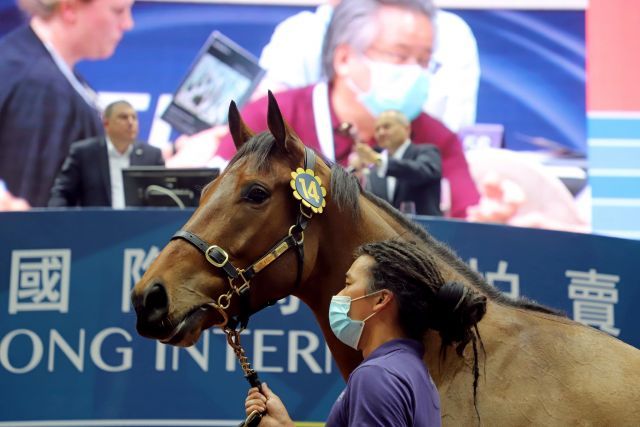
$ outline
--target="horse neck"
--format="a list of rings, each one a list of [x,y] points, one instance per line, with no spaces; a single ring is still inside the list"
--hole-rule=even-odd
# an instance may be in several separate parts
[[[317,225],[321,237],[312,273],[298,296],[311,308],[340,370],[345,379],[362,360],[361,354],[340,343],[331,330],[328,319],[328,309],[331,297],[339,292],[344,285],[344,276],[352,262],[355,249],[363,243],[400,236],[410,239],[411,233],[405,226],[394,219],[392,215],[379,208],[366,198],[360,196],[361,215],[356,224],[348,212],[328,211],[326,216],[318,218]],[[456,356],[454,348],[448,348],[444,358],[440,354],[441,341],[437,332],[430,331],[425,337],[425,361],[438,385],[445,383],[451,378],[462,372],[470,373],[469,368],[470,346],[467,347],[463,358]],[[514,315],[515,309],[501,306],[488,299],[488,310],[480,330],[490,328],[496,324],[509,325],[509,317]],[[427,248],[436,258],[445,280],[458,280],[482,292],[453,266],[447,257],[427,244]],[[494,345],[485,339],[484,343],[487,351]],[[491,338],[494,334],[484,334]]]
[[[391,220],[390,216],[378,213],[371,202],[361,197],[361,216],[356,223],[349,212],[339,212],[334,208],[330,215],[318,218],[317,225],[318,233],[322,236],[318,246],[318,251],[312,272],[304,287],[297,295],[306,304],[310,307],[315,316],[330,349],[345,380],[350,373],[362,360],[362,355],[358,352],[347,347],[338,341],[330,328],[328,318],[328,308],[332,296],[337,294],[344,286],[345,275],[353,260],[354,250],[364,243],[390,238],[399,235],[401,229],[400,225]]]

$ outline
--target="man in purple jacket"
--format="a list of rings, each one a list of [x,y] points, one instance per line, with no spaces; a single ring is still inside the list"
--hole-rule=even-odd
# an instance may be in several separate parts
[[[441,153],[443,178],[449,180],[452,196],[451,216],[465,218],[467,207],[477,204],[479,195],[471,176],[458,137],[439,121],[421,111],[428,92],[430,59],[433,43],[432,17],[435,10],[431,0],[344,0],[336,8],[326,36],[323,57],[323,65],[328,81],[311,86],[277,93],[278,103],[283,115],[305,144],[321,153],[326,157],[345,165],[353,145],[352,139],[336,131],[342,124],[348,123],[358,130],[358,139],[373,145],[375,119],[381,112],[392,109],[400,111],[411,120],[412,141],[417,144],[429,143],[436,146]],[[217,147],[215,155],[228,160],[236,151],[228,134],[219,144],[212,130],[205,133],[179,145],[192,145],[167,164],[176,166],[197,162],[202,155],[202,146]],[[243,119],[255,131],[266,130],[266,97],[245,106],[242,112]],[[190,148],[194,154],[186,161]]]

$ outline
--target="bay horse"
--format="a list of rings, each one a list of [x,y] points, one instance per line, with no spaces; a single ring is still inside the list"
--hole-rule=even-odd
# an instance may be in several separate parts
[[[640,426],[640,351],[604,333],[572,321],[530,301],[509,299],[491,286],[447,248],[380,199],[362,191],[356,179],[339,166],[314,157],[285,122],[274,97],[269,94],[268,131],[255,136],[243,122],[233,102],[229,111],[229,128],[238,151],[222,174],[203,190],[199,206],[180,232],[168,243],[131,292],[139,334],[177,346],[193,346],[204,329],[238,318],[243,319],[272,302],[292,294],[300,298],[313,312],[344,379],[362,360],[361,355],[338,341],[328,325],[329,300],[343,288],[345,274],[353,260],[353,252],[360,244],[399,236],[419,244],[435,257],[444,279],[461,282],[487,296],[487,312],[478,326],[485,350],[479,353],[481,374],[477,392],[477,407],[481,423],[488,426],[557,425]],[[468,347],[460,357],[454,350],[441,355],[439,335],[430,331],[425,338],[425,361],[440,393],[443,424],[455,426],[478,424],[473,396],[473,355]],[[300,185],[310,194],[300,194]]]

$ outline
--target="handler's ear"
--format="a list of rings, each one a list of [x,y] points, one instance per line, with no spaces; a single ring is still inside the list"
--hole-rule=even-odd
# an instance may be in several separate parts
[[[374,309],[380,308],[380,309],[385,307],[389,304],[394,300],[395,296],[391,291],[385,289],[385,290],[381,291],[376,297],[376,302],[374,306]]]

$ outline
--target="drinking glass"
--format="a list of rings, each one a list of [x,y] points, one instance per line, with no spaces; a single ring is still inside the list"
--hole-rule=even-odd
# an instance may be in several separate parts
[[[449,181],[445,178],[442,178],[441,183],[441,190],[440,209],[442,213],[443,217],[451,217],[451,189]]]
[[[399,210],[403,213],[408,216],[415,216],[416,214],[416,206],[414,201],[407,200],[409,201],[403,201],[400,203]]]

